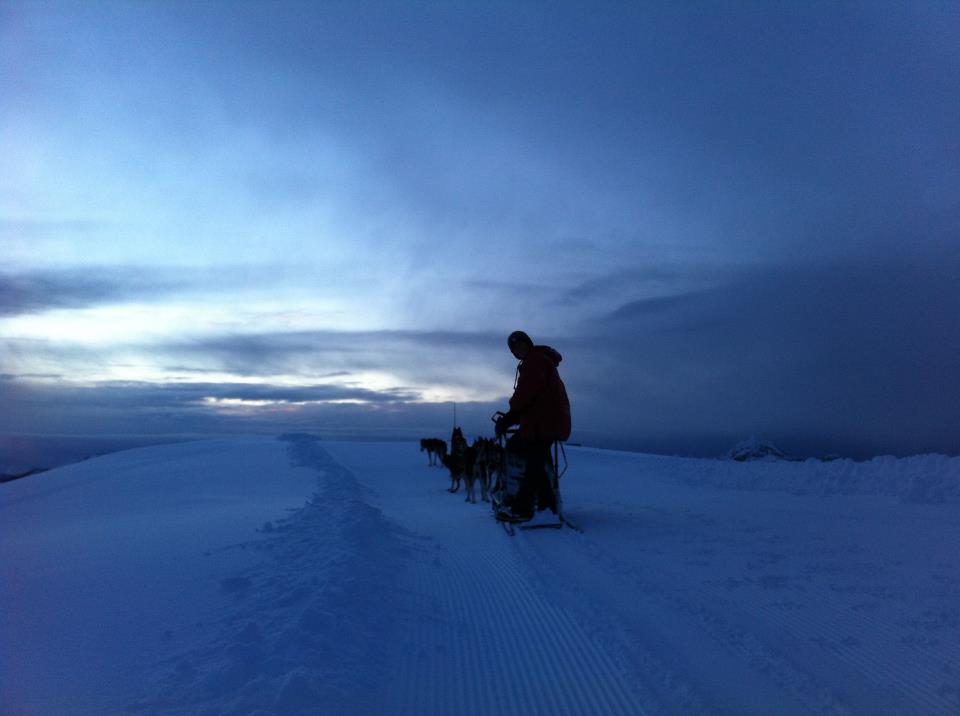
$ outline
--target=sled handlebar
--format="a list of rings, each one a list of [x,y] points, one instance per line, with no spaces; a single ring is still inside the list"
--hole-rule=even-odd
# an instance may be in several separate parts
[[[496,411],[491,417],[491,421],[495,424],[506,414],[501,411]],[[519,428],[511,427],[512,428],[507,428],[504,432],[505,435],[509,435],[513,434],[517,432]]]

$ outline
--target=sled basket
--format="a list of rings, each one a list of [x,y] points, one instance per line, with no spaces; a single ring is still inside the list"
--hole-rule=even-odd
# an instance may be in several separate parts
[[[496,513],[512,505],[525,475],[526,461],[523,456],[509,449],[505,437],[514,434],[517,430],[508,430],[505,435],[501,435],[497,441],[500,447],[497,468],[494,474],[494,483],[491,489],[490,498],[492,509]],[[562,502],[559,486],[559,479],[567,470],[566,456],[562,443],[556,441],[550,451],[550,457],[545,463],[544,468],[555,499],[559,520],[563,522]],[[491,418],[495,422],[503,414],[498,412]],[[562,454],[564,467],[560,470],[560,458]]]

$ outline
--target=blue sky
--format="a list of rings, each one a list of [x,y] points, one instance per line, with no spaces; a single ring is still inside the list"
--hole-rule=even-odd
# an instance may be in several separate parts
[[[960,49],[960,10],[955,3],[333,3],[7,3],[0,4],[0,392],[7,406],[0,431],[38,433],[197,433],[287,429],[362,435],[443,434],[456,400],[467,429],[478,432],[511,392],[514,367],[504,336],[518,327],[559,349],[573,405],[575,442],[711,455],[750,433],[761,432],[799,453],[958,452],[960,323]]]

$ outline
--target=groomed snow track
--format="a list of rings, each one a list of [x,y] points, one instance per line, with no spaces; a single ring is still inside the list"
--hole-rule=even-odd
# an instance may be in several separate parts
[[[511,538],[492,520],[487,504],[471,505],[445,492],[442,471],[402,461],[360,445],[332,444],[329,453],[375,493],[371,497],[389,519],[424,538],[403,580],[404,605],[390,658],[384,712],[419,714],[957,714],[957,678],[950,666],[959,655],[958,621],[947,594],[960,584],[957,560],[944,548],[933,585],[910,595],[893,586],[909,572],[908,559],[895,559],[898,539],[901,553],[935,548],[950,523],[949,514],[930,512],[938,520],[915,545],[904,539],[914,528],[903,506],[866,497],[801,500],[792,496],[690,488],[667,478],[658,489],[655,474],[642,475],[657,505],[637,500],[635,482],[626,505],[616,494],[567,497],[571,516],[584,524],[586,535],[568,529],[522,531]],[[634,470],[656,468],[658,462],[638,456],[622,463]],[[852,499],[864,513],[846,521]],[[889,544],[870,544],[871,535],[888,534]]]
[[[396,668],[391,681],[395,713],[422,714],[590,714],[604,715],[645,713],[631,684],[608,653],[593,640],[571,613],[559,605],[551,591],[528,567],[524,541],[529,533],[512,540],[498,528],[488,513],[481,524],[454,519],[444,525],[434,524],[433,559],[418,561],[408,576],[407,588],[413,597],[412,615],[399,635]],[[465,529],[481,532],[472,538]],[[560,532],[549,530],[556,540]],[[438,539],[445,532],[448,539]]]

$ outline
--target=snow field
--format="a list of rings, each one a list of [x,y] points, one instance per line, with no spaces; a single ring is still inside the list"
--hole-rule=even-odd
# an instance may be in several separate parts
[[[183,714],[953,714],[960,711],[960,527],[952,485],[958,460],[936,456],[864,463],[725,463],[568,448],[570,468],[561,482],[567,511],[586,530],[521,531],[511,539],[492,519],[487,505],[449,494],[446,470],[430,466],[416,444],[320,442],[305,435],[166,446],[115,454],[5,485],[0,490],[0,558],[3,564],[0,671],[0,712],[14,714],[108,713]],[[918,483],[940,487],[921,493],[874,487]]]
[[[0,714],[83,714],[116,713],[121,699],[141,688],[155,662],[186,640],[209,640],[238,572],[261,561],[255,528],[303,503],[316,487],[316,471],[290,465],[286,445],[273,438],[244,438],[142,448],[88,460],[0,486],[0,682]]]

